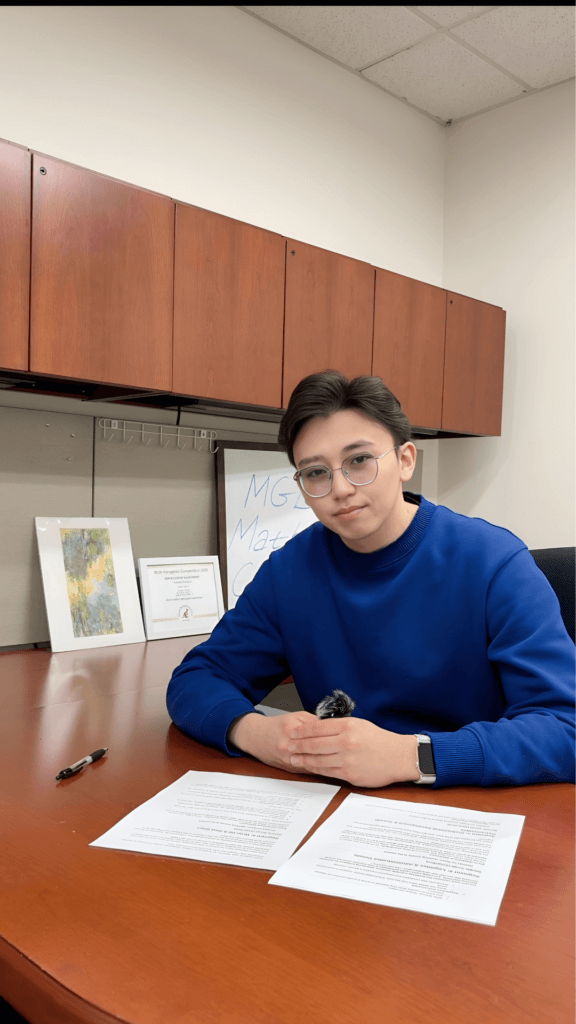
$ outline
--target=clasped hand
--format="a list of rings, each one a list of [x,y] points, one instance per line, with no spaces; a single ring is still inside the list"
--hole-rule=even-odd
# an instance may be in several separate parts
[[[232,744],[267,764],[294,773],[309,773],[340,779],[360,788],[380,788],[396,782],[413,781],[420,776],[416,767],[417,743],[415,736],[398,734],[381,728],[366,720],[354,717],[321,719],[303,711],[270,717],[256,713],[243,716],[230,730],[229,739]]]

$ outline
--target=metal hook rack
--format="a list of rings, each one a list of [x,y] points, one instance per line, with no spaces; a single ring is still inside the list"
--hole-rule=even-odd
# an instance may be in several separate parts
[[[211,429],[207,430],[198,428],[120,420],[109,418],[99,418],[98,425],[103,431],[103,440],[108,443],[116,438],[124,444],[130,444],[138,437],[141,444],[148,447],[156,439],[159,446],[163,448],[175,447],[182,451],[187,449],[197,451],[203,450],[203,441],[207,441],[209,453],[215,454],[219,448],[216,444],[217,432]]]

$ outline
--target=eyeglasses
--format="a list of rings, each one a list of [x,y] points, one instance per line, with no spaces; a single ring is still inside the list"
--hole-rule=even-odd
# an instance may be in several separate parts
[[[370,453],[360,453],[352,455],[345,459],[340,468],[346,478],[355,486],[362,486],[373,482],[377,475],[378,469],[378,460],[401,446],[398,445],[377,457]],[[328,495],[332,488],[332,480],[334,471],[322,465],[313,465],[297,471],[293,478],[307,495],[313,497],[319,497]]]

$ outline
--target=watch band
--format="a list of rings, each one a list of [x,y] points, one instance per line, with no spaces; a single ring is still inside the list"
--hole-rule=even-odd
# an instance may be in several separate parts
[[[415,734],[417,741],[417,756],[416,767],[420,774],[420,779],[414,780],[416,784],[424,784],[431,785],[436,782],[436,775],[431,738],[427,735]]]

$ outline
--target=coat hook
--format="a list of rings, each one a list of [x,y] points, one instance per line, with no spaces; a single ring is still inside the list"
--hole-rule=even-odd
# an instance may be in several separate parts
[[[158,438],[159,445],[163,448],[169,448],[171,438],[175,439],[175,446],[180,450],[186,450],[189,446],[190,450],[202,451],[204,438],[208,442],[210,454],[216,454],[218,447],[216,443],[217,431],[213,429],[208,430],[197,428],[176,426],[176,432],[172,432],[170,425],[155,424],[99,418],[98,425],[103,431],[103,438],[106,443],[113,441],[115,432],[121,432],[123,443],[128,444],[132,443],[136,434],[140,433],[140,443],[149,447],[154,437]],[[159,426],[159,431],[147,428]]]
[[[101,418],[98,425],[103,429],[103,433],[104,441],[107,442],[111,441],[114,437],[113,428],[108,428],[106,424],[106,418]],[[112,430],[111,436],[108,438],[106,435],[107,428]]]

